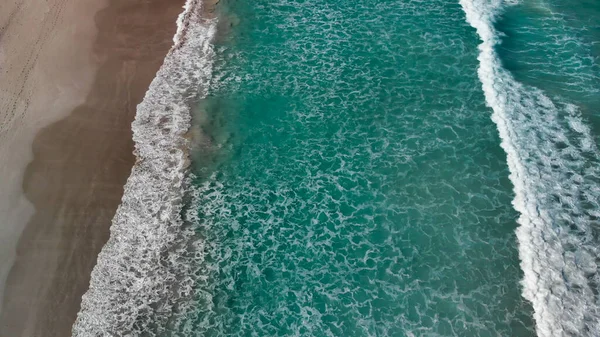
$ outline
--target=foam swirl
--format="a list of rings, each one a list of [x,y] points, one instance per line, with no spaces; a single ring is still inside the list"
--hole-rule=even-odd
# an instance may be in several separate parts
[[[523,296],[533,304],[538,336],[596,336],[600,330],[600,275],[598,271],[600,252],[598,241],[600,186],[599,152],[590,131],[574,105],[550,99],[539,89],[526,86],[518,82],[503,67],[494,47],[501,41],[493,24],[505,4],[500,0],[460,0],[468,23],[476,29],[481,39],[478,73],[488,105],[493,109],[492,119],[496,123],[507,158],[515,194],[513,205],[520,214],[517,233],[523,278]]]
[[[214,35],[216,21],[202,18],[202,0],[189,0],[178,20],[178,30],[174,38],[175,44],[169,52],[139,107],[132,126],[137,161],[127,182],[121,203],[112,222],[110,239],[99,254],[97,264],[93,270],[89,289],[82,299],[81,309],[73,328],[73,336],[102,336],[145,335],[153,336],[163,334],[171,315],[185,306],[192,292],[193,282],[181,260],[192,231],[184,227],[181,215],[183,197],[187,184],[185,178],[189,161],[188,156],[188,142],[184,136],[190,125],[190,104],[205,96],[211,76],[213,49],[210,41]]]

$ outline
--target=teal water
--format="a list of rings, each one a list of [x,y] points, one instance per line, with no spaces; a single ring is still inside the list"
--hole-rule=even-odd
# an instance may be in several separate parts
[[[460,4],[443,1],[318,1],[263,1],[228,1],[220,7],[222,25],[230,27],[215,43],[217,55],[209,96],[200,103],[194,122],[204,132],[203,146],[193,155],[197,196],[191,211],[204,245],[196,308],[173,330],[201,336],[531,336],[536,334],[532,304],[523,298],[516,232],[518,213],[512,208],[513,190],[503,150],[477,75],[480,39],[466,21]],[[559,104],[574,104],[596,134],[599,101],[598,26],[588,13],[556,1],[528,1],[505,8],[495,25],[502,42],[497,46],[498,58],[516,81],[541,91]],[[540,322],[539,336],[547,333]],[[597,11],[599,6],[580,3]]]
[[[511,206],[512,194],[505,157],[476,75],[478,37],[466,22],[460,4],[451,2],[369,1],[358,3],[351,1],[241,1],[229,2],[221,15],[238,24],[216,44],[218,57],[208,98],[201,103],[199,122],[217,152],[201,150],[194,161],[200,187],[199,207],[200,233],[204,238],[208,278],[201,284],[202,295],[185,328],[199,336],[509,336],[533,336],[532,307],[521,297],[519,263],[515,233],[517,215]]]
[[[217,7],[217,21],[207,20],[198,0],[188,0],[173,47],[137,112],[133,126],[137,160],[111,230],[111,238],[100,255],[72,333],[76,336],[395,336],[600,336],[600,112],[600,3],[590,0],[459,0],[455,1],[373,0],[222,0]],[[186,166],[191,143],[191,167]]]
[[[600,133],[600,65],[600,3],[596,1],[582,0],[574,1],[552,0],[528,0],[518,6],[508,7],[498,24],[498,29],[505,34],[499,52],[505,66],[519,82],[536,87],[544,91],[549,97],[566,100],[576,105],[589,122],[598,142]]]

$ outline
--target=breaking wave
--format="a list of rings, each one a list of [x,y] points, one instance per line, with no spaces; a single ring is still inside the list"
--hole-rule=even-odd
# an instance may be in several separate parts
[[[533,304],[538,336],[594,336],[600,331],[600,275],[598,269],[600,258],[599,230],[600,226],[600,173],[599,152],[592,136],[576,107],[558,98],[550,99],[541,90],[518,83],[502,65],[495,48],[500,42],[500,34],[493,25],[506,4],[500,0],[460,0],[468,23],[475,28],[481,39],[478,73],[488,105],[493,109],[492,119],[496,123],[507,158],[515,194],[513,205],[520,214],[517,233],[523,278],[523,296]]]
[[[190,126],[192,104],[206,95],[211,75],[213,49],[211,41],[215,33],[216,20],[202,17],[202,0],[189,0],[178,20],[178,30],[174,38],[174,44],[148,90],[143,101],[138,105],[135,120],[132,125],[137,161],[127,182],[123,198],[112,223],[110,239],[99,254],[97,264],[93,270],[89,289],[82,299],[81,309],[73,328],[73,336],[144,335],[154,336],[164,334],[171,316],[185,308],[193,291],[194,282],[184,261],[193,230],[185,226],[182,218],[183,198],[187,184],[186,175],[189,165],[187,132]]]

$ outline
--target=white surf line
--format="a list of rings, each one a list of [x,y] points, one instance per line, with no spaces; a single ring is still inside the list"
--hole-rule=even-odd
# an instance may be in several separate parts
[[[176,310],[180,310],[192,292],[193,283],[186,273],[186,265],[179,262],[179,257],[191,233],[182,228],[182,197],[185,191],[185,177],[189,163],[188,154],[188,144],[184,136],[190,126],[191,117],[189,104],[205,96],[211,76],[213,53],[211,41],[215,33],[216,21],[202,18],[202,0],[188,0],[178,20],[178,30],[174,38],[174,45],[167,55],[162,66],[150,86],[143,101],[138,106],[133,128],[137,161],[125,186],[124,196],[112,222],[110,239],[99,254],[97,264],[93,270],[89,289],[82,299],[81,309],[73,328],[73,336],[112,336],[163,335],[170,315]]]
[[[506,152],[515,195],[513,206],[520,214],[517,233],[523,278],[523,296],[533,304],[537,334],[542,337],[573,336],[600,336],[600,312],[598,264],[600,260],[600,250],[598,235],[600,228],[600,171],[598,163],[599,153],[589,129],[583,122],[574,106],[551,101],[538,89],[525,86],[519,83],[504,69],[494,48],[501,41],[493,23],[505,4],[500,0],[460,0],[468,23],[475,28],[481,39],[478,72],[487,103],[493,110],[492,118],[498,128],[502,147]]]

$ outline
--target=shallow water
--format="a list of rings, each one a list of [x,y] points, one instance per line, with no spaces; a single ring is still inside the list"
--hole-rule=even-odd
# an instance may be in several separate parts
[[[104,267],[104,288],[95,288],[97,300],[106,291],[124,303],[114,313],[113,330],[168,336],[595,336],[600,330],[598,205],[600,199],[598,85],[598,5],[584,0],[572,3],[539,0],[505,3],[499,0],[421,1],[274,0],[264,1],[227,0],[218,5],[218,32],[210,47],[201,42],[202,53],[182,47],[188,58],[162,73],[171,82],[161,88],[177,97],[177,105],[169,106],[169,96],[146,96],[161,103],[155,107],[180,113],[184,123],[191,113],[191,127],[184,139],[180,129],[173,131],[158,117],[143,131],[175,132],[177,141],[191,140],[192,163],[186,179],[159,180],[167,192],[153,193],[148,208],[153,210],[141,232],[120,231],[119,244],[156,243],[137,247],[143,262],[128,257]],[[149,133],[141,154],[153,159],[151,148],[169,145]],[[212,22],[189,22],[183,19],[179,27],[211,26]],[[135,285],[136,293],[121,296],[126,285]],[[127,255],[106,251],[104,258]],[[146,127],[143,110],[137,127]],[[135,270],[121,277],[118,269]],[[192,109],[179,109],[197,100]],[[157,173],[169,170],[161,164]]]
[[[443,2],[366,2],[326,1],[317,3],[274,1],[265,3],[229,2],[227,10],[241,19],[228,40],[218,44],[219,56],[209,97],[201,103],[200,111],[210,117],[202,122],[219,154],[207,162],[204,148],[195,160],[200,194],[198,201],[199,230],[205,238],[209,278],[200,286],[203,295],[187,328],[199,335],[407,336],[416,335],[533,335],[532,308],[521,296],[519,262],[515,232],[517,214],[510,205],[512,194],[505,157],[476,75],[478,38],[467,24],[460,4]]]

